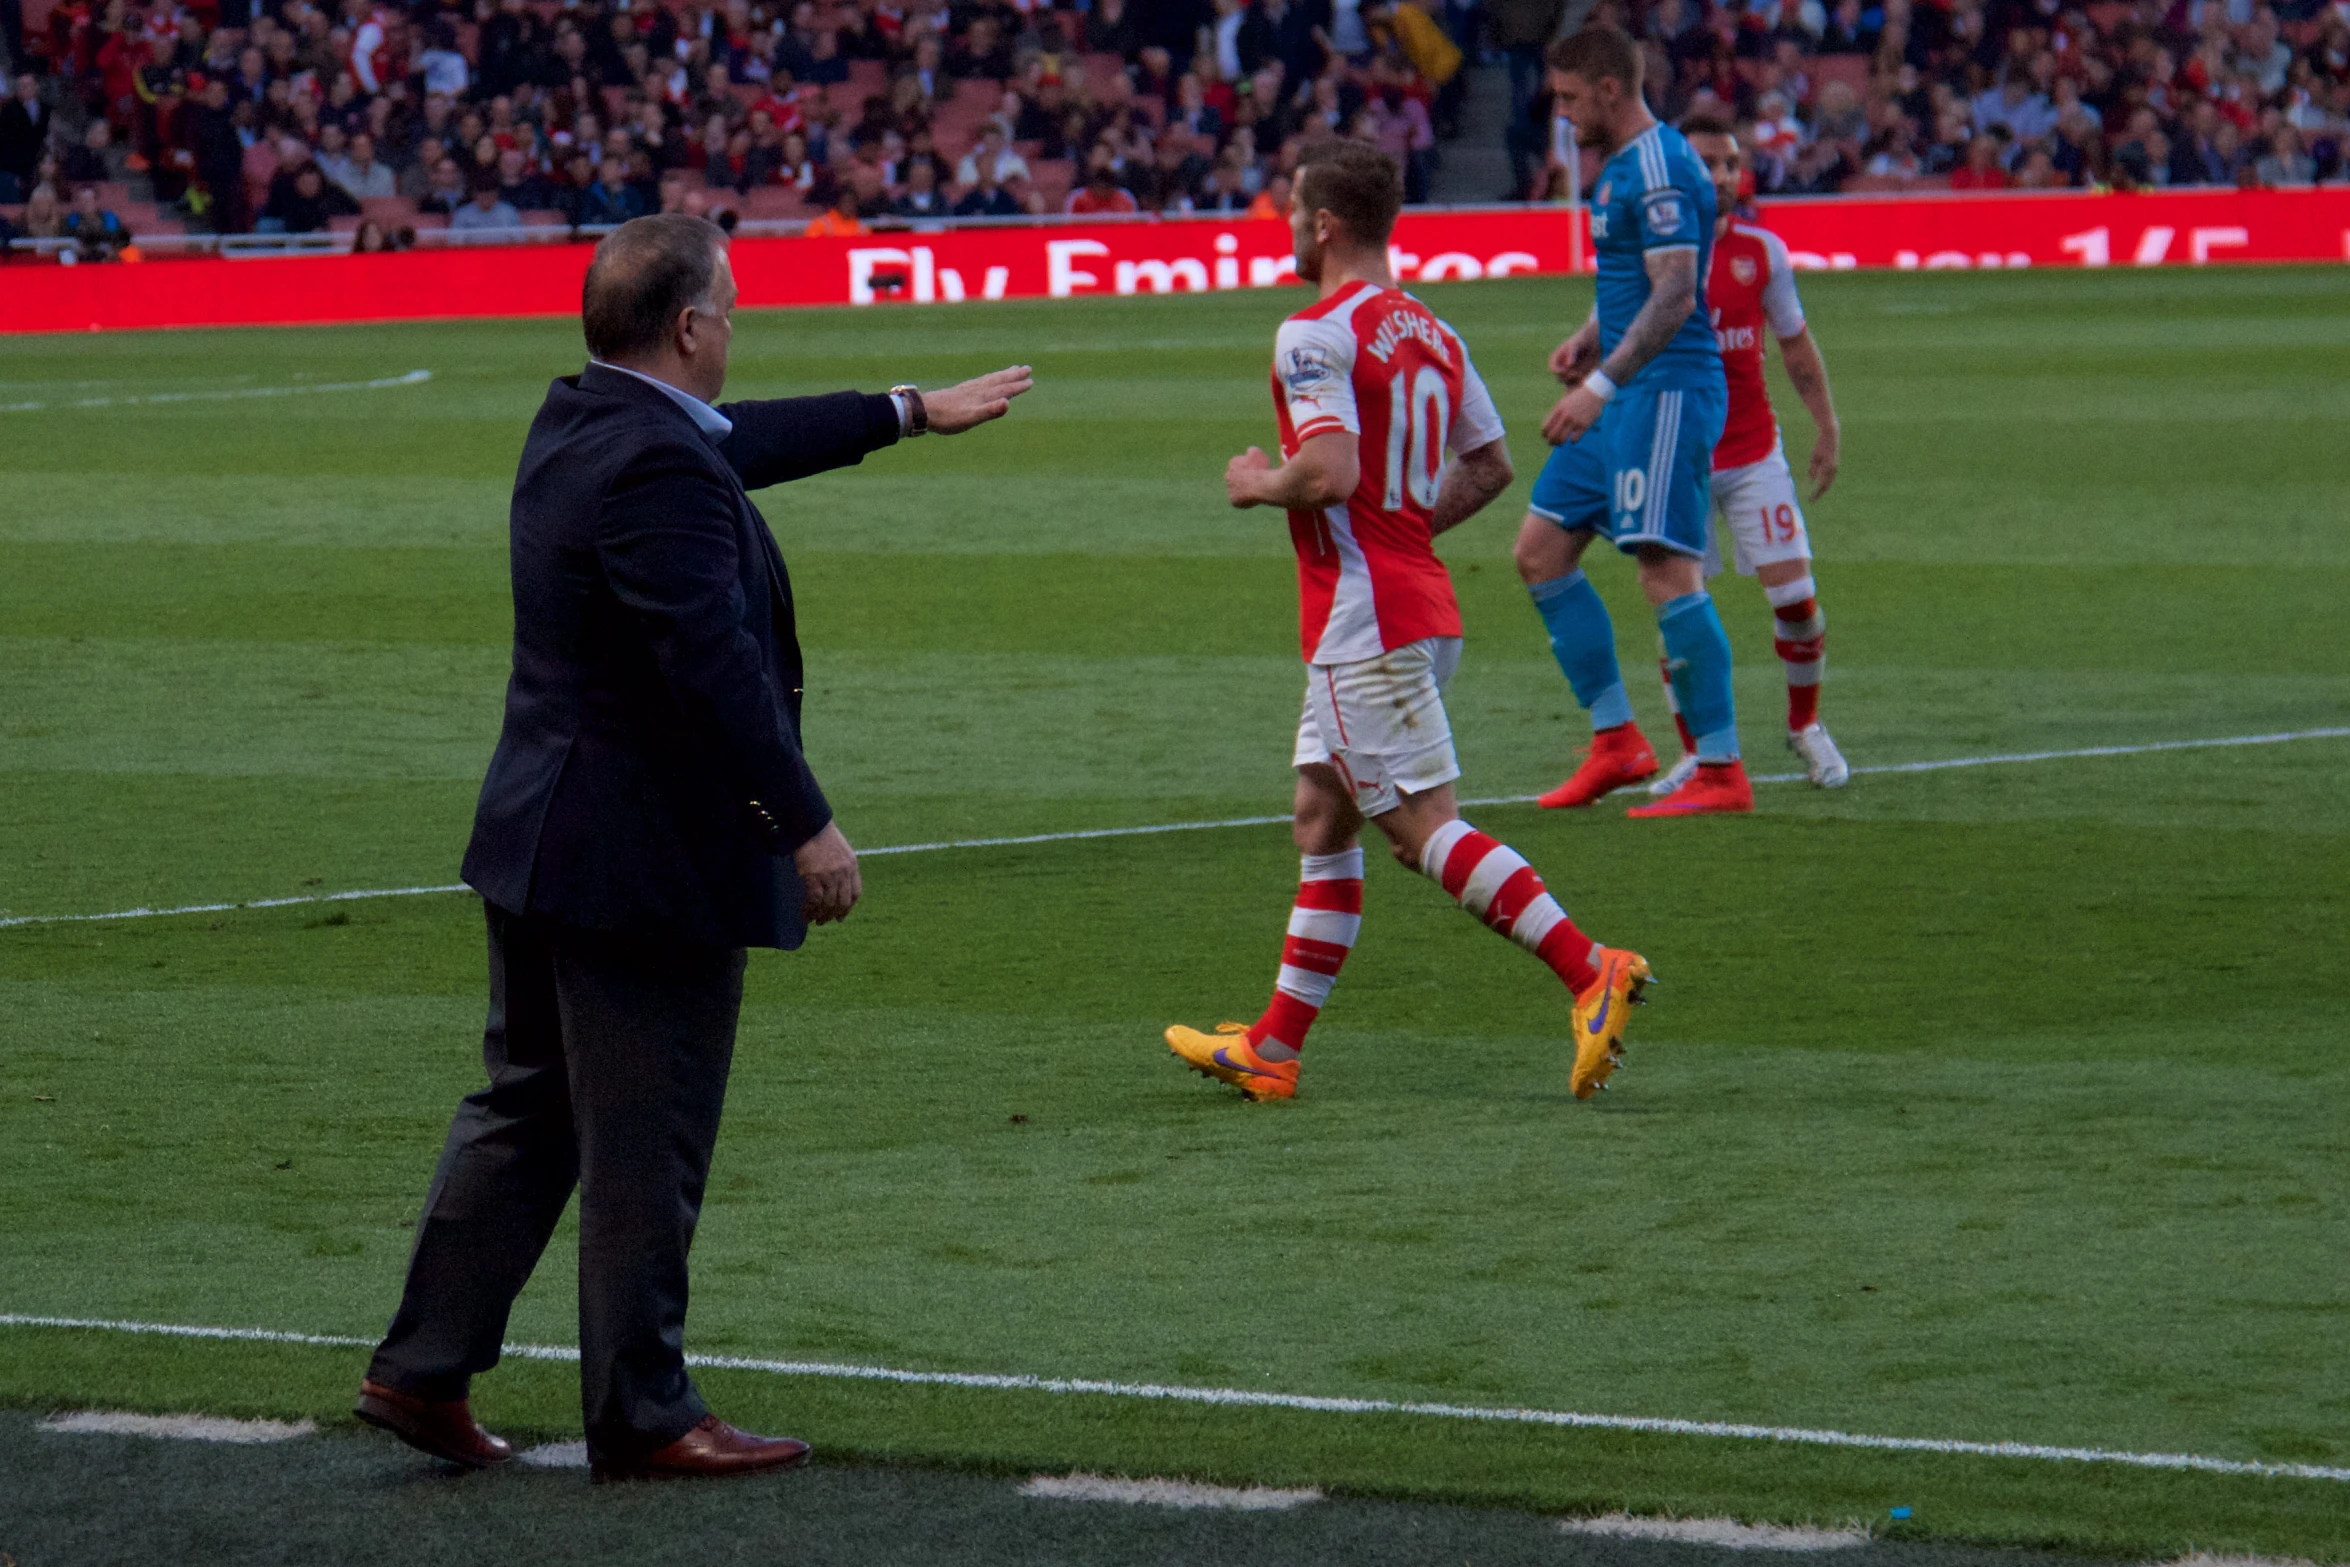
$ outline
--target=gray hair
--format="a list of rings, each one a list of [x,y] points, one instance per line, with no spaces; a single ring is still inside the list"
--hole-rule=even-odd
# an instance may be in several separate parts
[[[684,308],[708,305],[716,277],[717,257],[728,241],[722,229],[706,219],[672,212],[631,219],[600,241],[583,283],[582,321],[587,348],[593,357],[613,363],[658,352]]]

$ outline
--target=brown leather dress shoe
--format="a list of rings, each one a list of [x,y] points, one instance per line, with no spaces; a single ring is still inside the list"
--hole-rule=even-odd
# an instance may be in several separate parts
[[[769,1438],[740,1431],[711,1414],[688,1433],[659,1450],[626,1462],[597,1459],[591,1465],[593,1481],[601,1483],[617,1480],[732,1476],[795,1467],[804,1462],[812,1449],[806,1442],[788,1438]]]
[[[449,1462],[475,1470],[509,1461],[514,1454],[509,1442],[481,1428],[471,1417],[468,1400],[431,1402],[371,1381],[364,1381],[354,1412],[361,1420],[392,1433],[413,1448]]]

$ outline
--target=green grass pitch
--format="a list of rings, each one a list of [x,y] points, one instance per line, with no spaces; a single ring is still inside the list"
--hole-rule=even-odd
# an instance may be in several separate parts
[[[872,858],[866,907],[795,956],[757,955],[696,1272],[696,1351],[2350,1464],[2349,741],[2335,739],[1766,787],[1754,818],[1654,824],[1497,806],[1470,815],[1527,854],[1588,929],[1649,953],[1664,978],[1603,1101],[1569,1099],[1555,982],[1377,855],[1361,941],[1311,1047],[1300,1101],[1256,1108],[1177,1069],[1158,1030],[1255,1013],[1272,978],[1295,862],[1278,826]],[[578,367],[576,328],[557,322],[11,340],[0,366],[0,426],[0,915],[72,913],[453,881],[506,663],[505,504],[520,436],[549,376]],[[1847,475],[1813,514],[1831,653],[1824,714],[1856,765],[2339,726],[2350,706],[2346,285],[2339,270],[1813,277],[1806,296],[1847,416]],[[1280,518],[1221,505],[1223,458],[1272,434],[1263,368],[1287,295],[1230,296],[745,317],[731,392],[760,397],[1035,364],[1038,388],[1001,427],[913,446],[761,498],[798,579],[811,664],[808,749],[860,846],[1279,813],[1298,695],[1292,580]],[[0,1312],[377,1333],[448,1111],[477,1073],[483,938],[471,899],[443,896],[0,931]],[[995,1469],[1071,1466],[1555,1508],[1883,1521],[1926,1535],[2148,1554],[2197,1547],[2350,1557],[2350,1484],[711,1373],[720,1410],[850,1453]],[[1513,427],[1520,487],[1446,541],[1470,630],[1453,707],[1470,797],[1531,794],[1569,766],[1579,723],[1507,559],[1548,399],[1542,356],[1588,304],[1584,284],[1520,280],[1428,291],[1468,340]],[[339,1416],[358,1353],[0,1328],[0,1404]],[[1724,579],[1749,757],[1779,772],[1780,689],[1760,593]],[[567,1368],[511,1363],[477,1389],[485,1419],[553,1437],[577,1426]],[[1644,723],[1664,732],[1650,622],[1623,561],[1597,561]],[[572,1255],[561,1238],[515,1314],[518,1340],[573,1343]],[[430,382],[378,391],[74,408],[74,400],[363,380],[421,368]]]

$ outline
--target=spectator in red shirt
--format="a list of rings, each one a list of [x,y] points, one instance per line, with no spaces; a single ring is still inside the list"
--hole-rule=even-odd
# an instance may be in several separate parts
[[[1991,136],[1977,136],[1968,144],[1965,162],[1950,175],[1952,190],[1999,190],[2007,187],[2010,180],[1999,162],[1999,143]]]
[[[798,93],[791,87],[789,76],[780,76],[770,83],[768,90],[750,105],[747,115],[766,114],[779,132],[787,134],[802,129],[803,119],[798,103]]]
[[[1085,183],[1068,197],[1065,209],[1071,215],[1085,216],[1135,213],[1139,207],[1132,194],[1120,186],[1106,149],[1097,148],[1089,163]]]

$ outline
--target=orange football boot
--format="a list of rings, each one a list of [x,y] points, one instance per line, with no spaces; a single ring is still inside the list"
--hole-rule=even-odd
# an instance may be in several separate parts
[[[1219,1024],[1213,1036],[1178,1024],[1166,1029],[1164,1036],[1171,1051],[1193,1070],[1240,1089],[1250,1100],[1290,1099],[1296,1095],[1299,1072],[1299,1060],[1270,1061],[1259,1056],[1247,1038],[1247,1025],[1229,1021]]]
[[[1649,779],[1660,769],[1657,754],[1635,723],[1628,722],[1596,733],[1576,772],[1556,788],[1538,798],[1537,803],[1543,809],[1577,808],[1590,805],[1611,791]]]
[[[1725,763],[1701,763],[1687,782],[1664,798],[1630,809],[1627,815],[1638,819],[1716,813],[1741,813],[1753,810],[1753,790],[1740,761]]]
[[[1644,1003],[1643,991],[1655,978],[1647,959],[1629,950],[1601,947],[1598,954],[1599,978],[1577,997],[1572,1016],[1577,1053],[1569,1084],[1576,1098],[1587,1099],[1604,1086],[1622,1061],[1622,1045],[1631,1007]]]

